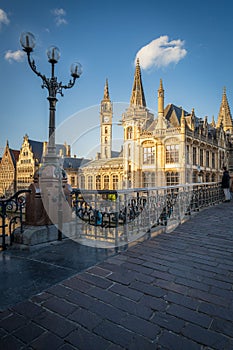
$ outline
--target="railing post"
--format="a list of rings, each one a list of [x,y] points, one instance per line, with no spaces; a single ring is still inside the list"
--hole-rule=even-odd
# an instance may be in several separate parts
[[[124,241],[127,242],[128,242],[128,212],[127,197],[127,193],[125,193],[124,196],[124,200],[125,216],[125,222],[123,228],[124,226]]]
[[[5,234],[6,236],[5,232],[6,222],[5,224],[6,214],[6,207],[7,203],[5,202],[3,202],[3,206],[1,207],[2,209],[2,250],[6,250],[6,247]]]
[[[147,195],[148,211],[148,226],[149,228],[147,232],[148,232],[148,238],[152,237],[151,236],[151,221],[150,223],[151,217],[151,210],[150,195],[150,190],[147,191]]]
[[[115,251],[118,252],[119,239],[118,232],[118,226],[119,210],[119,206],[120,208],[119,201],[119,195],[116,196],[115,205],[115,218],[116,222],[115,231]]]

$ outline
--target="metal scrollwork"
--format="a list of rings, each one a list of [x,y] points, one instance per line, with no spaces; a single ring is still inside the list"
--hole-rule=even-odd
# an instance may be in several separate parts
[[[145,207],[146,203],[146,197],[138,197],[129,199],[125,205],[119,208],[114,210],[110,206],[104,210],[95,208],[89,203],[80,196],[81,192],[79,191],[73,190],[73,194],[75,198],[73,202],[73,206],[75,210],[76,215],[82,220],[90,224],[90,225],[99,226],[107,228],[114,228],[119,225],[123,225],[127,222],[130,222],[140,215]],[[114,191],[103,191],[103,194],[107,195],[109,203],[112,201],[116,201],[117,197],[117,193]]]
[[[13,238],[13,229],[15,225],[19,225],[21,233],[23,232],[23,211],[25,207],[26,198],[24,193],[30,193],[30,190],[20,190],[12,196],[8,198],[0,198],[0,212],[1,226],[0,224],[1,232],[2,244],[1,246],[2,250],[6,250],[6,237],[9,236],[11,245]]]

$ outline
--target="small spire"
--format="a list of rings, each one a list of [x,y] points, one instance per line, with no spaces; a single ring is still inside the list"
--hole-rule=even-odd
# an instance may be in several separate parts
[[[229,105],[228,100],[226,94],[226,87],[224,87],[223,90],[222,99],[218,116],[217,123],[217,128],[220,127],[220,126],[222,122],[224,130],[225,131],[229,130],[232,134],[233,128],[233,122]]]
[[[143,85],[142,87],[141,73],[139,61],[139,58],[137,58],[136,62],[136,66],[135,70],[133,87],[130,102],[130,104],[133,105],[139,106],[146,107],[146,103],[144,94]]]
[[[102,99],[110,101],[109,93],[108,84],[108,79],[106,79],[104,90],[104,98]]]
[[[160,79],[160,83],[159,90],[163,90],[163,86],[162,79]]]
[[[214,116],[213,114],[212,119],[211,125],[214,127],[216,127]]]
[[[185,118],[184,111],[184,110],[181,106],[182,111],[181,114],[181,119],[184,119]]]
[[[160,79],[160,83],[158,91],[158,97],[164,97],[164,91],[163,86],[162,79]]]

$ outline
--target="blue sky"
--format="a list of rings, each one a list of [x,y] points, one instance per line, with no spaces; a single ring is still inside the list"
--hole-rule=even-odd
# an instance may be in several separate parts
[[[22,53],[19,38],[21,33],[27,31],[32,32],[37,40],[33,54],[38,70],[49,77],[50,73],[50,65],[47,60],[46,50],[51,44],[59,47],[61,54],[55,73],[60,81],[66,83],[70,80],[69,66],[75,61],[79,61],[83,67],[83,74],[72,89],[64,91],[64,97],[58,96],[56,123],[59,132],[60,125],[65,125],[64,140],[72,145],[74,153],[78,156],[86,156],[84,150],[98,134],[99,112],[98,105],[103,97],[105,81],[108,77],[110,96],[113,104],[120,102],[129,103],[134,73],[134,62],[137,54],[140,58],[144,90],[148,108],[156,112],[157,108],[157,90],[162,77],[165,91],[165,104],[172,103],[190,112],[193,107],[198,117],[208,116],[210,122],[213,116],[217,118],[221,101],[223,88],[225,85],[230,106],[233,110],[233,22],[232,18],[233,4],[231,0],[160,1],[154,0],[135,1],[75,0],[57,1],[0,0],[0,75],[1,79],[0,90],[1,101],[0,106],[0,153],[5,146],[7,138],[12,149],[20,149],[25,133],[33,140],[44,141],[48,139],[48,110],[47,91],[41,88],[41,81],[30,69],[25,57]],[[65,134],[70,128],[79,140],[79,144]],[[113,119],[115,123],[120,119],[120,113],[116,110]],[[95,137],[88,129],[96,129]],[[91,112],[87,115],[79,112],[83,110]]]

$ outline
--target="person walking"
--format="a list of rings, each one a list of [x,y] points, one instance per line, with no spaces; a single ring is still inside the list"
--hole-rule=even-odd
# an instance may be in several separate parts
[[[225,202],[230,202],[231,195],[230,194],[230,176],[228,171],[226,167],[224,166],[223,168],[224,172],[223,170],[222,181],[222,187],[224,192],[225,198]]]

